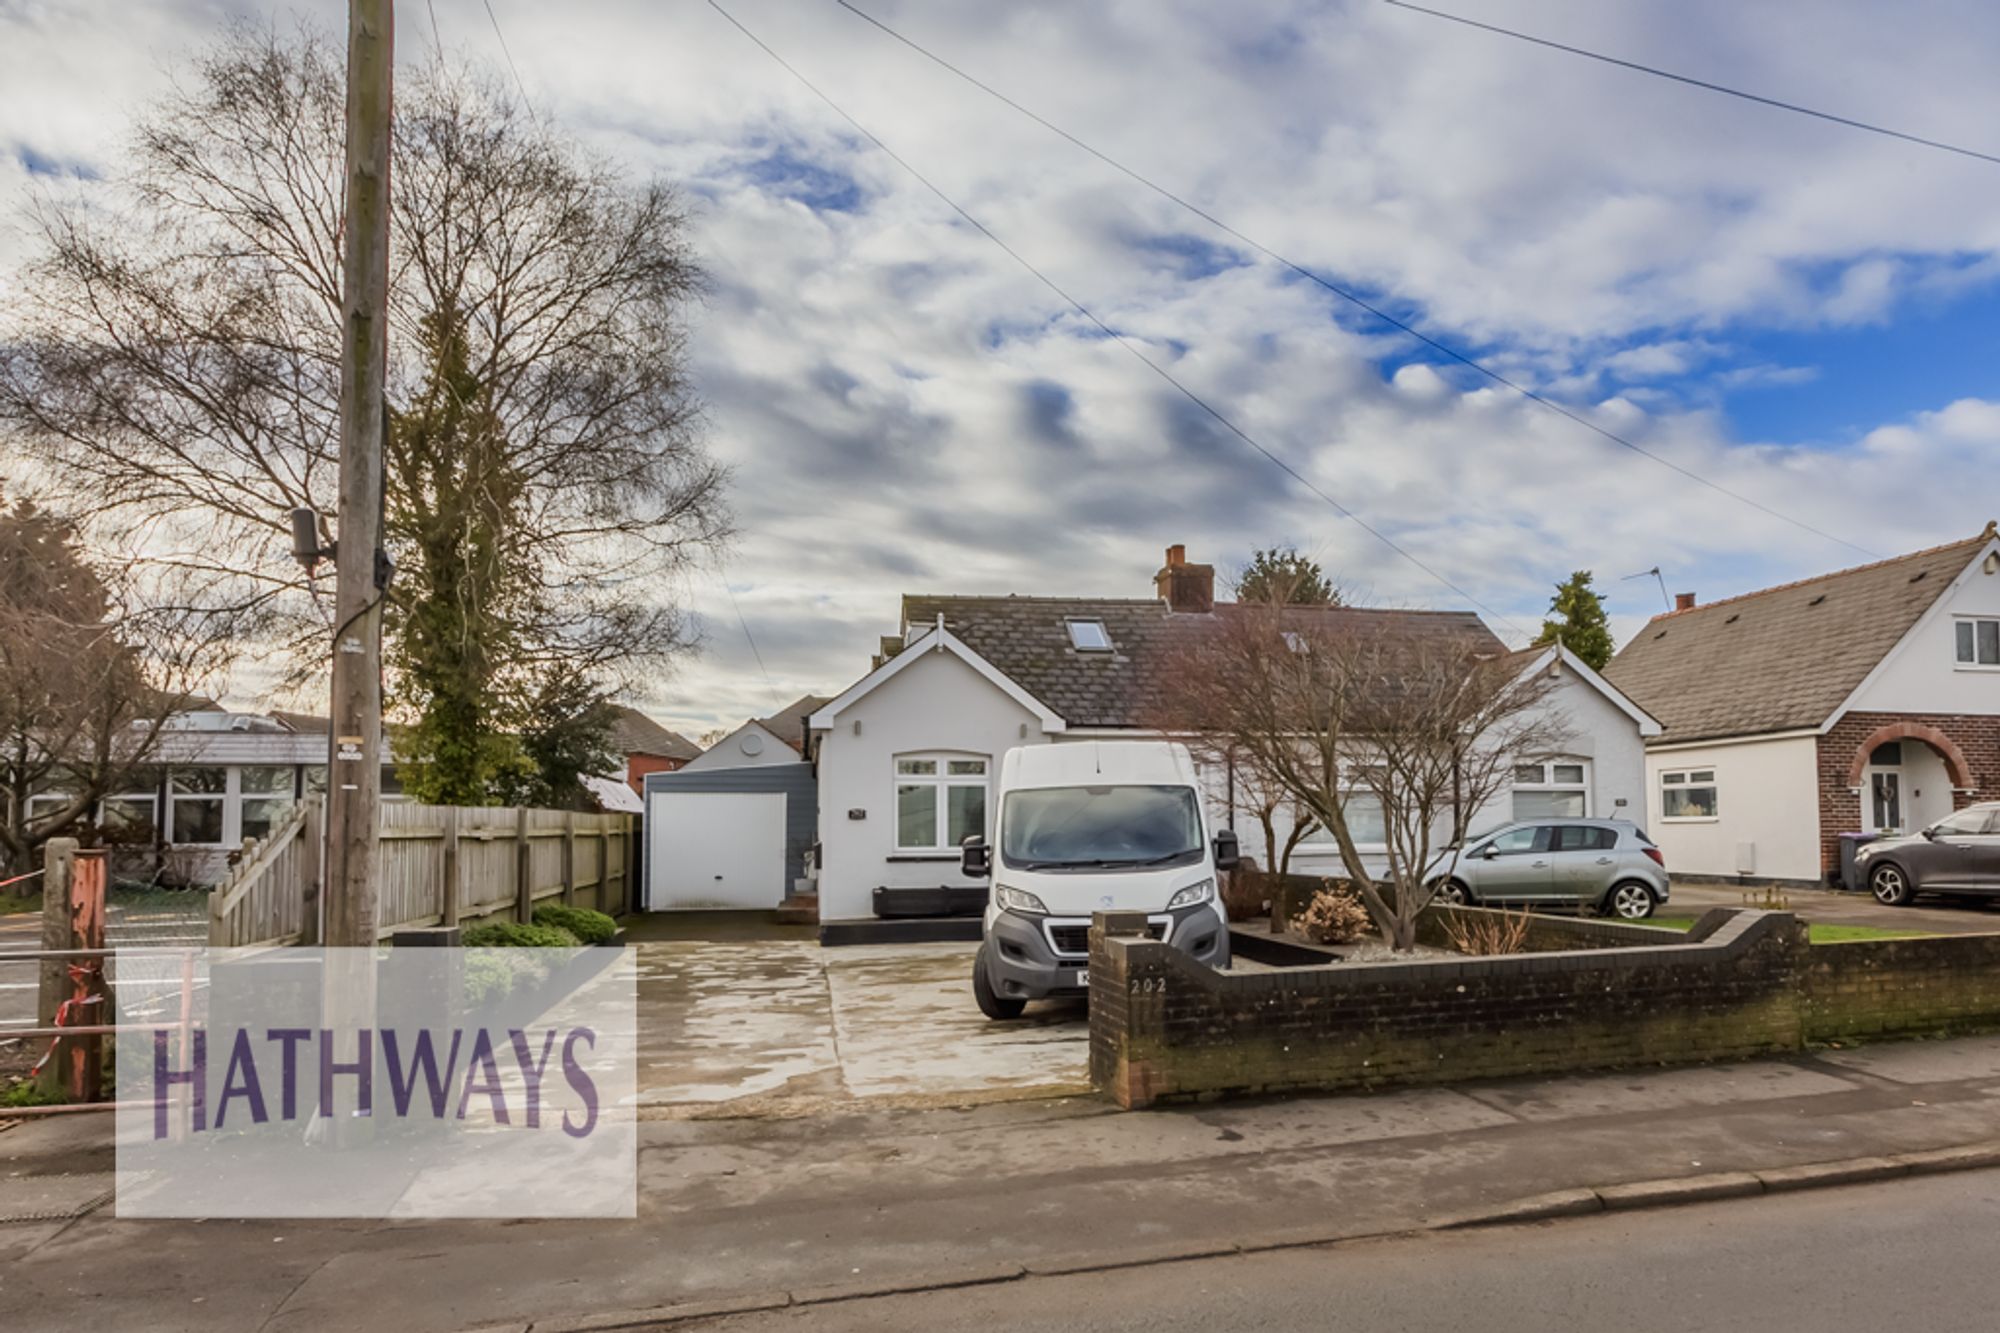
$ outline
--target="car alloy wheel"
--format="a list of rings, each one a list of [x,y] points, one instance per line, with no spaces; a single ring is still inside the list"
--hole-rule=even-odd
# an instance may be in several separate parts
[[[1612,908],[1617,916],[1626,920],[1643,920],[1651,916],[1655,905],[1654,896],[1647,887],[1634,883],[1625,883],[1616,887],[1612,894]]]
[[[1470,897],[1464,886],[1456,881],[1449,881],[1437,887],[1435,897],[1438,902],[1448,906],[1465,906],[1470,904]]]
[[[1875,898],[1884,905],[1895,906],[1907,905],[1912,899],[1913,894],[1905,873],[1897,865],[1889,864],[1877,867],[1870,876],[1870,883]]]

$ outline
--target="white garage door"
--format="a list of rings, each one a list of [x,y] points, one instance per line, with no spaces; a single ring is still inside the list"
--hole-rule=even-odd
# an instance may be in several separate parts
[[[650,800],[648,904],[651,910],[767,909],[778,907],[785,894],[786,796],[782,793],[654,792]]]

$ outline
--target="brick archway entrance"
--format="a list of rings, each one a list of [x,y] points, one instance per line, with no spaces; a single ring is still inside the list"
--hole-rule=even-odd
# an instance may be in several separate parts
[[[1945,765],[1953,787],[1961,790],[1975,787],[1971,766],[1963,752],[1951,738],[1935,727],[1913,722],[1898,722],[1882,726],[1863,739],[1855,750],[1848,772],[1848,784],[1851,788],[1860,786],[1871,755],[1882,744],[1907,740],[1921,741],[1939,754]]]

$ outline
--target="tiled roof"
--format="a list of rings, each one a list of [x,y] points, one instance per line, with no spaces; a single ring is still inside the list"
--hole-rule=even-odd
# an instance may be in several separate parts
[[[1153,726],[1162,706],[1160,669],[1172,647],[1187,636],[1211,631],[1236,610],[1232,603],[1219,603],[1213,613],[1171,613],[1160,599],[1117,599],[906,595],[902,602],[905,636],[917,635],[943,615],[947,628],[975,652],[1074,726]],[[1474,613],[1340,608],[1289,608],[1286,614],[1322,618],[1320,623],[1336,634],[1342,628],[1471,642],[1476,650],[1500,654],[1505,648]],[[1102,621],[1113,645],[1110,652],[1080,652],[1072,646],[1066,622],[1073,619]]]
[[[794,749],[803,751],[806,732],[806,721],[810,715],[830,700],[831,696],[808,695],[804,695],[773,715],[755,720],[762,726]]]
[[[623,705],[613,705],[617,717],[612,729],[612,745],[618,753],[628,755],[639,754],[691,761],[701,753],[701,747],[682,735],[662,726],[636,709]]]
[[[1993,535],[1991,527],[1979,537],[1655,617],[1620,651],[1604,673],[1611,682],[1664,724],[1667,741],[1696,740],[1816,727],[1823,723],[1906,634]]]

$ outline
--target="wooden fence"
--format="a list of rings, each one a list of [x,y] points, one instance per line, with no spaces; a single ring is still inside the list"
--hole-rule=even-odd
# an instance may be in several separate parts
[[[635,908],[636,820],[632,816],[504,807],[454,807],[391,802],[381,807],[377,910],[378,935],[386,937],[398,929],[466,924],[489,919],[531,920],[534,907],[553,901],[617,915]],[[305,802],[262,843],[246,842],[238,868],[211,893],[210,942],[215,945],[315,943],[321,868],[322,819],[318,798]]]

